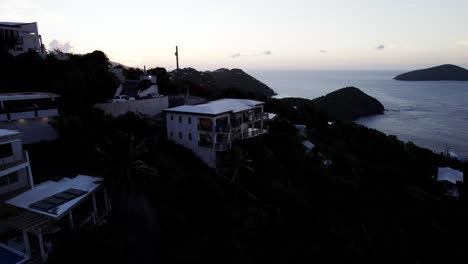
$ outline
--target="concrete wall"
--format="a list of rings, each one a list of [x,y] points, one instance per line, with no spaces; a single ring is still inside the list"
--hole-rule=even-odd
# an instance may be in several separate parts
[[[7,122],[9,121],[0,122],[0,128],[12,130],[16,130],[22,133],[22,140],[23,144],[27,144],[36,143],[42,141],[51,141],[57,139],[58,135],[56,131],[50,123],[53,118],[44,117],[39,119],[26,119],[13,121]]]
[[[124,114],[128,112],[136,112],[150,116],[154,116],[162,113],[162,109],[166,109],[169,107],[168,96],[163,96],[161,97],[151,98],[138,100],[134,101],[119,103],[104,103],[94,105],[98,108],[103,110],[107,113],[112,115],[116,117]]]
[[[210,167],[215,168],[216,166],[216,150],[208,148],[199,146],[198,143],[200,139],[200,135],[198,129],[198,120],[201,116],[183,114],[173,113],[166,113],[167,130],[168,138],[174,142],[183,146],[189,149],[197,156],[206,164]],[[189,135],[193,138],[190,141]],[[189,123],[189,118],[191,118],[191,123]],[[179,118],[181,118],[181,122],[179,122]],[[182,138],[179,138],[181,134]]]

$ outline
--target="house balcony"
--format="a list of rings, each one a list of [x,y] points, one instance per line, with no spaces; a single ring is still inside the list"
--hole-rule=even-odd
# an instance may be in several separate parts
[[[0,160],[0,177],[11,173],[27,167],[29,166],[29,162],[26,158],[26,155],[24,151],[21,156],[14,156],[6,158]]]
[[[268,133],[268,129],[267,129],[249,128],[248,129],[244,129],[241,133],[241,138],[249,138],[256,137],[256,136]]]
[[[55,117],[59,115],[58,111],[59,110],[55,108],[53,109],[44,109],[38,108],[36,109],[27,109],[8,111],[4,111],[0,113],[0,121],[14,121],[22,119],[36,119],[48,117]]]
[[[216,151],[226,151],[231,149],[231,143],[226,141],[214,143],[213,142],[209,142],[199,141],[199,146],[202,147],[206,148],[213,149]]]

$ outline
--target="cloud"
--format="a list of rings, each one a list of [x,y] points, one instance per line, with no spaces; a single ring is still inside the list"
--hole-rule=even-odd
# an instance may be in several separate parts
[[[241,56],[241,54],[240,53],[236,53],[229,56],[232,58],[237,58]]]
[[[269,50],[265,51],[262,53],[265,55],[272,55],[272,52]]]
[[[381,44],[376,47],[377,50],[381,50],[385,49],[385,45]]]
[[[63,52],[65,53],[69,53],[73,48],[73,45],[72,47],[69,41],[68,43],[68,41],[64,43],[55,39],[49,43],[49,50],[53,50],[58,49]]]
[[[327,50],[322,49],[321,48],[320,53],[327,53]]]
[[[456,45],[463,46],[468,46],[468,40],[464,40],[456,42]]]

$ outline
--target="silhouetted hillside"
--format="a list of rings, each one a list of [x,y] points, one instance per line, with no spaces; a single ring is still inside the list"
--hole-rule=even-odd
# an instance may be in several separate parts
[[[447,65],[442,65],[426,69],[418,70],[405,73],[398,76],[394,78],[395,80],[408,81],[440,81],[444,80],[463,81],[468,81],[468,70],[458,66],[454,65],[446,64]]]
[[[240,69],[220,69],[213,71],[200,72],[192,68],[185,68],[180,70],[179,75],[182,88],[186,89],[189,88],[191,94],[201,96],[210,97],[215,93],[220,93],[225,94],[226,91],[234,91],[244,95],[248,94],[250,97],[261,98],[269,97],[276,94],[273,90],[263,83],[246,73]],[[173,80],[175,81],[176,71],[172,71]]]
[[[310,106],[324,112],[330,117],[346,121],[351,121],[366,116],[378,114],[382,114],[384,111],[384,106],[379,101],[363,92],[359,89],[354,87],[346,87],[338,90],[321,97],[312,100],[301,98],[285,98],[281,100],[298,107]]]

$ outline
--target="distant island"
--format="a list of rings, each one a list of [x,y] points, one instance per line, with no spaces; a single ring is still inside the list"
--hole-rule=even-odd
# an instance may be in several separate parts
[[[283,102],[300,108],[308,108],[306,107],[314,108],[321,111],[331,118],[344,121],[352,121],[362,117],[384,113],[384,105],[376,99],[366,94],[356,87],[346,87],[312,100],[303,98],[287,98],[279,99]]]
[[[468,70],[458,66],[449,64],[445,64],[447,65],[442,65],[430,68],[408,72],[397,76],[393,79],[403,81],[468,81]]]

